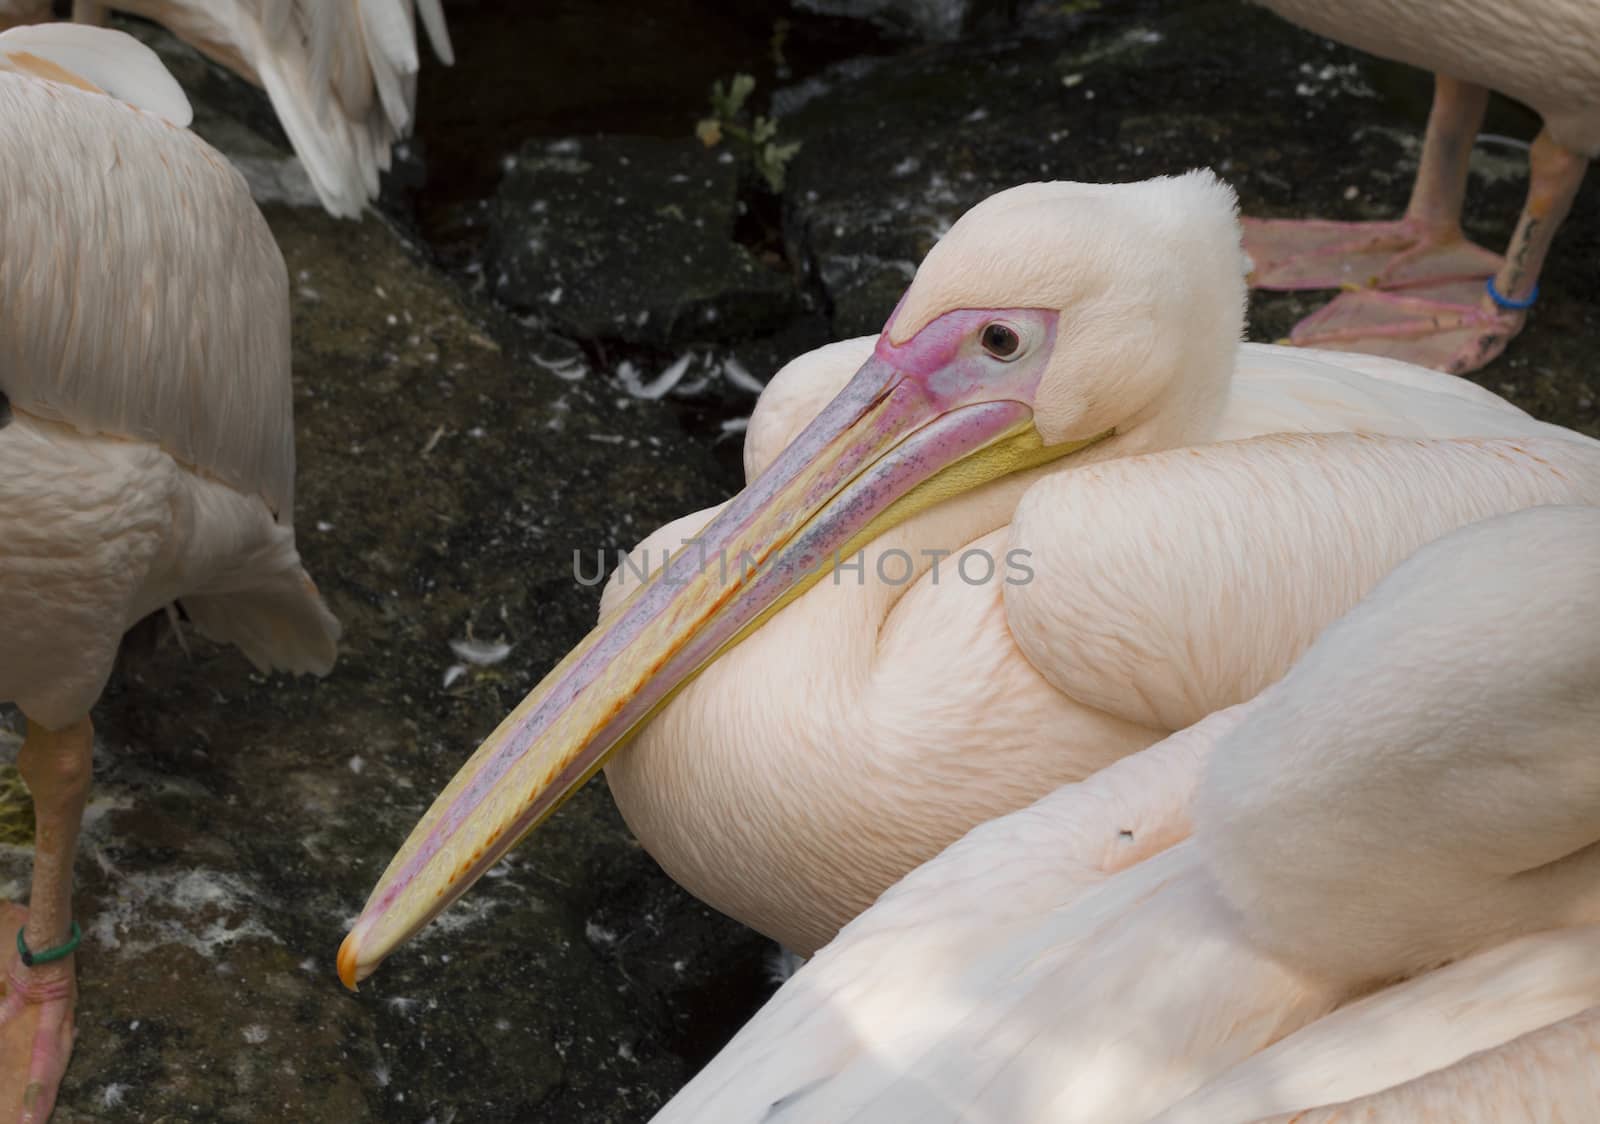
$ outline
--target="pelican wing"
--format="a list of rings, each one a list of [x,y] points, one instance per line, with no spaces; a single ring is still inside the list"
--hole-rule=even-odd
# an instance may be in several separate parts
[[[1006,817],[981,825],[895,885],[798,972],[730,1043],[656,1118],[655,1124],[716,1120],[736,1124],[774,1119],[850,1119],[835,1113],[847,1102],[858,1106],[894,1084],[896,1069],[984,1007],[984,996],[1016,967],[1003,953],[1026,941],[1043,916],[1066,907],[1111,876],[1170,846],[1190,832],[1188,810],[1210,749],[1247,714],[1254,701],[1216,715]],[[861,1098],[840,1098],[848,1086]]]
[[[1527,1094],[1504,1076],[1523,1073],[1543,1086],[1564,1069],[1559,1058],[1547,1064],[1515,1056],[1559,1025],[1592,1008],[1587,1024],[1592,1036],[1600,1019],[1600,926],[1577,926],[1526,936],[1385,989],[1315,1021],[1231,1069],[1165,1112],[1156,1124],[1198,1124],[1219,1120],[1251,1121],[1337,1103],[1389,1097],[1410,1110],[1396,1112],[1392,1120],[1470,1120],[1470,1097],[1499,1091]],[[1476,1119],[1559,1119],[1555,1114],[1526,1115],[1510,1109]],[[1579,1058],[1571,1074],[1591,1073],[1592,1063]],[[1498,1069],[1488,1074],[1450,1072],[1451,1067],[1465,1070]],[[1427,1103],[1434,1113],[1418,1110]]]
[[[455,60],[453,49],[446,24],[441,0],[416,0],[417,11],[426,29],[434,54],[446,65],[453,65]]]
[[[107,94],[164,117],[182,127],[192,121],[192,108],[181,88],[152,50],[124,33],[103,28],[71,24],[41,24],[16,28],[0,35],[0,68]]]
[[[1593,1006],[1600,991],[1593,927],[1539,933],[1552,917],[1593,924],[1594,901],[1573,901],[1570,890],[1593,883],[1592,691],[1596,650],[1584,611],[1595,601],[1591,545],[1600,526],[1593,507],[1542,507],[1476,523],[1417,552],[1323,635],[1289,675],[1253,699],[970,834],[903,880],[803,968],[657,1120],[762,1121],[1144,1121],[1171,1107],[1161,1123],[1256,1119],[1260,1113],[1358,1096],[1457,1063],[1479,1072],[1419,1082],[1374,1119],[1521,1119],[1526,1104],[1592,1105]],[[1478,948],[1490,949],[1331,1014],[1375,980],[1403,978]],[[1537,1079],[1506,1080],[1508,1070],[1535,1066],[1570,1079],[1557,1095]],[[1499,1056],[1474,1054],[1554,1022],[1551,1029]],[[1119,864],[1116,849],[1150,835],[1152,854]],[[1530,455],[1584,455],[1582,443],[1551,441]],[[1390,890],[1375,908],[1352,899],[1372,885]],[[1544,894],[1551,902],[1543,919],[1517,910]],[[1482,817],[1462,816],[1461,792],[1482,800]],[[1566,885],[1525,881],[1565,865]],[[1347,449],[1331,447],[1322,467],[1336,475]],[[1192,812],[1201,836],[1172,846]],[[1340,965],[1306,951],[1319,942],[1347,959]],[[1496,1100],[1448,1097],[1470,1083]],[[1576,461],[1538,462],[1561,475],[1581,470]],[[1509,731],[1513,769],[1497,753]],[[1333,886],[1340,910],[1319,901]],[[1507,591],[1530,589],[1528,606]],[[1462,912],[1490,925],[1461,925]]]
[[[350,217],[379,192],[379,174],[390,167],[392,146],[412,132],[419,60],[415,28],[419,0],[343,0],[321,3],[293,0],[293,18],[280,17],[263,27],[256,63],[263,83],[324,204],[333,214]],[[447,63],[454,60],[439,0],[421,0],[422,14],[438,55]],[[239,0],[257,7],[289,4],[291,0]]]
[[[249,494],[259,494],[286,524],[292,520],[294,466],[287,275],[280,253],[242,178],[224,159],[186,130],[109,98],[21,76],[0,73],[0,305],[0,388],[14,408],[82,430],[153,442],[193,469]]]
[[[1467,523],[1542,504],[1600,504],[1600,444],[1550,426],[1557,436],[1432,439],[1355,433],[1278,434],[1109,460],[1048,476],[1028,491],[1014,515],[1008,549],[1027,550],[1034,580],[1004,588],[1007,624],[1028,661],[1063,694],[1120,718],[1158,729],[1179,729],[1220,708],[1248,699],[1283,675],[1326,625],[1356,604],[1388,571],[1424,544]]]
[[[1545,436],[1589,442],[1582,434],[1538,420],[1500,397],[1462,377],[1437,372],[1385,357],[1253,344],[1240,346],[1229,404],[1213,439],[1230,440],[1277,432],[1321,433],[1353,432],[1422,438]]]
[[[110,6],[159,22],[182,40],[264,88],[325,209],[339,217],[355,217],[380,188],[380,173],[390,167],[392,146],[412,131],[419,57],[415,28],[419,14],[438,56],[448,64],[454,60],[440,0],[109,0]]]

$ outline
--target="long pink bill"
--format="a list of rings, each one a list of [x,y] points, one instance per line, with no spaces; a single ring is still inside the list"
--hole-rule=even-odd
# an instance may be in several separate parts
[[[824,575],[840,552],[910,514],[911,503],[952,466],[967,462],[957,486],[963,488],[1071,450],[1040,450],[1030,408],[1042,364],[1020,362],[998,372],[981,355],[967,356],[968,324],[948,321],[993,313],[949,313],[900,346],[882,338],[874,355],[768,470],[737,496],[710,524],[569,653],[481,745],[425,814],[379,881],[338,955],[339,977],[352,988],[402,942],[423,927],[598,770],[630,732],[725,648]],[[1014,445],[1023,451],[994,458],[988,470],[972,471],[987,450]],[[1055,315],[1027,310],[1047,335],[1053,339]]]

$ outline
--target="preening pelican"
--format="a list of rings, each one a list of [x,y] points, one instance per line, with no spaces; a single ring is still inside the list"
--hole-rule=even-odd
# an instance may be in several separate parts
[[[1230,1124],[1298,1112],[1292,1119],[1439,1122],[1600,1119],[1600,1084],[1593,1053],[1600,1022],[1600,610],[1600,508],[1549,506],[1476,522],[1421,549],[1319,637],[1284,678],[1261,695],[973,832],[903,880],[801,970],[655,1121],[949,1123]]]
[[[410,134],[414,121],[415,87],[420,64],[415,25],[420,17],[436,56],[448,66],[455,60],[440,0],[105,0],[101,3],[74,0],[74,19],[90,23],[102,22],[107,9],[121,10],[156,22],[204,54],[265,90],[324,207],[337,217],[356,217],[380,189],[379,174],[390,167],[392,147]],[[0,0],[0,27],[48,18],[49,0]]]
[[[1538,503],[1600,501],[1600,443],[1539,422],[1466,381],[1382,359],[1239,345],[1245,294],[1234,193],[1204,171],[1130,185],[1034,184],[999,193],[967,213],[928,255],[881,338],[832,345],[793,363],[765,391],[747,434],[748,487],[725,506],[672,524],[645,545],[687,546],[647,585],[611,591],[602,622],[493,733],[429,810],[378,884],[340,952],[341,977],[352,984],[455,898],[649,719],[607,774],[628,823],[669,874],[702,899],[808,955],[900,877],[972,828],[1255,694],[1282,674],[1318,633],[1415,548],[1461,524]],[[862,569],[823,579],[820,567],[865,547]],[[933,551],[950,552],[936,581]],[[1007,570],[1015,550],[1029,571]]]
[[[258,668],[325,673],[334,661],[338,627],[299,561],[292,526],[294,460],[287,273],[278,249],[243,180],[224,159],[187,130],[188,102],[152,52],[121,32],[48,24],[0,34],[0,356],[0,480],[0,700],[16,703],[29,723],[18,763],[36,804],[35,858],[29,910],[1,906],[0,1122],[38,1124],[48,1118],[73,1042],[74,956],[79,928],[71,910],[72,860],[91,777],[91,709],[106,682],[124,630],[150,612],[178,601],[202,634],[238,645]]]
[[[1402,220],[1374,223],[1268,221],[1246,224],[1246,247],[1255,264],[1254,285],[1275,290],[1355,287],[1297,325],[1291,339],[1304,346],[1370,351],[1457,373],[1473,370],[1493,360],[1520,330],[1537,295],[1539,275],[1557,230],[1568,213],[1590,160],[1600,154],[1600,7],[1587,0],[1506,0],[1491,5],[1464,0],[1340,0],[1260,0],[1264,5],[1297,25],[1365,51],[1435,72],[1435,96],[1411,199]],[[1526,204],[1504,258],[1467,241],[1459,223],[1468,180],[1469,156],[1492,89],[1535,108],[1544,124],[1530,151],[1530,184]]]

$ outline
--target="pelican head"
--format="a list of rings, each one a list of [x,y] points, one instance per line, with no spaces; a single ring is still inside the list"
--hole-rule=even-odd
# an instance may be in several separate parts
[[[1031,184],[996,194],[965,214],[927,256],[868,359],[839,394],[701,534],[603,620],[489,736],[432,805],[385,872],[339,952],[339,976],[351,987],[460,895],[602,766],[632,732],[702,668],[874,537],[926,507],[1005,475],[1092,449],[1161,447],[1221,409],[1243,318],[1244,282],[1234,194],[1208,172],[1127,185]]]

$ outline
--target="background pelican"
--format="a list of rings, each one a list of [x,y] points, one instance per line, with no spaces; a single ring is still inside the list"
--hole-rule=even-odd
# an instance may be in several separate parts
[[[102,23],[109,8],[151,19],[209,57],[265,90],[325,209],[338,217],[355,217],[380,192],[379,174],[390,167],[393,146],[410,134],[414,120],[416,75],[421,67],[414,26],[420,16],[437,57],[448,66],[455,61],[440,0],[108,0],[104,3],[74,0],[74,19]],[[50,0],[0,0],[0,26],[48,19]]]
[[[1600,8],[1586,0],[1512,0],[1490,5],[1454,0],[1395,3],[1390,0],[1260,0],[1292,23],[1366,51],[1436,72],[1435,97],[1411,200],[1401,221],[1358,223],[1272,221],[1246,224],[1246,246],[1255,263],[1254,285],[1278,289],[1356,287],[1296,326],[1291,339],[1304,346],[1350,348],[1390,355],[1457,373],[1476,369],[1494,359],[1523,326],[1548,250],[1578,191],[1589,160],[1600,154]],[[1504,258],[1466,241],[1460,223],[1471,150],[1493,89],[1535,108],[1545,123],[1530,151],[1530,185],[1526,204]]]
[[[39,954],[76,944],[71,902],[72,861],[93,765],[90,710],[107,681],[123,631],[146,614],[178,601],[202,634],[238,645],[258,668],[325,673],[334,661],[338,627],[300,563],[292,527],[294,465],[287,277],[282,258],[240,175],[187,129],[188,103],[153,53],[119,31],[51,24],[0,34],[0,66],[59,79],[0,74],[0,386],[0,530],[0,700],[16,702],[29,722],[18,765],[33,794],[37,829],[30,907],[0,910],[0,959],[7,969],[0,1009],[0,1121],[40,1122],[48,1117],[73,1040],[74,957],[24,964],[15,934]]]
[[[764,395],[748,435],[750,486],[729,504],[665,528],[646,545],[671,545],[704,528],[671,569],[621,602],[613,589],[601,624],[500,726],[434,804],[379,882],[339,955],[342,978],[352,984],[466,888],[593,771],[641,719],[654,715],[607,774],[624,816],[650,852],[689,891],[804,954],[817,948],[899,877],[971,828],[1256,693],[1279,676],[1319,631],[1418,546],[1461,524],[1534,504],[1600,500],[1600,445],[1533,419],[1468,383],[1390,361],[1238,345],[1244,291],[1233,193],[1206,172],[1130,185],[1033,184],[997,194],[964,216],[928,256],[882,337],[826,347],[780,373]],[[934,580],[928,550],[988,552],[998,571],[987,581]],[[816,581],[821,563],[872,541],[862,579]],[[1010,583],[999,566],[1012,550],[1026,550],[1032,579]]]
[[[1474,524],[1421,549],[1322,634],[1278,685],[1026,809],[980,827],[894,887],[789,982],[656,1121],[1070,1121],[1187,1123],[1252,1120],[1349,1101],[1345,1111],[1294,1115],[1293,1120],[1590,1120],[1600,1109],[1592,1052],[1600,999],[1600,758],[1595,754],[1600,704],[1600,508],[1540,507]],[[1325,1013],[1392,980],[1413,977],[1330,1014]]]

